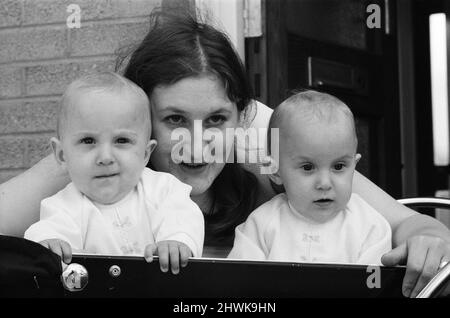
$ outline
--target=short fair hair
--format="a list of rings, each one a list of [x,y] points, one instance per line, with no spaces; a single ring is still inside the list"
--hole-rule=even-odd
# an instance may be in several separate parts
[[[150,106],[148,97],[140,87],[131,81],[116,73],[112,72],[101,72],[103,73],[98,73],[87,75],[77,79],[70,84],[65,91],[61,99],[57,116],[57,126],[56,130],[58,139],[61,138],[62,129],[65,123],[68,108],[71,107],[73,101],[73,97],[79,94],[89,92],[109,92],[114,93],[126,91],[136,97],[141,102],[145,104],[148,111],[146,113],[150,122]]]
[[[269,155],[271,150],[270,139],[271,141],[271,128],[279,128],[283,127],[283,122],[285,122],[285,118],[294,112],[297,114],[301,114],[304,120],[314,120],[325,121],[329,123],[339,120],[339,114],[343,115],[348,121],[354,137],[356,146],[357,146],[357,137],[354,118],[353,114],[347,105],[337,98],[329,94],[311,90],[306,90],[294,94],[281,103],[278,107],[275,108],[269,122],[267,143]]]

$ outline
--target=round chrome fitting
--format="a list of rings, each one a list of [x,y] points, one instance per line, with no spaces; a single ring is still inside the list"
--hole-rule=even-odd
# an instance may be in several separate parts
[[[85,267],[77,263],[73,263],[68,265],[61,275],[61,280],[64,288],[69,291],[74,292],[82,291],[86,287],[88,283],[88,272]]]
[[[118,277],[119,275],[120,277],[121,272],[121,268],[117,265],[112,265],[109,269],[109,274],[114,278]]]

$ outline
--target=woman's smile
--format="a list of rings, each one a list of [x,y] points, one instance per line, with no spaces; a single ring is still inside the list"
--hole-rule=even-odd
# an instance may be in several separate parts
[[[208,168],[209,164],[207,163],[185,163],[183,162],[178,165],[185,171],[185,172],[198,174],[203,172]]]

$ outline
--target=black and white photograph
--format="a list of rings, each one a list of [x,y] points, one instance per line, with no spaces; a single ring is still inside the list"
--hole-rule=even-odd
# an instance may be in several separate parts
[[[0,0],[0,299],[46,299],[149,298],[153,307],[171,313],[192,313],[203,316],[219,313],[284,313],[296,308],[300,299],[450,298],[450,131],[449,124],[450,0]]]

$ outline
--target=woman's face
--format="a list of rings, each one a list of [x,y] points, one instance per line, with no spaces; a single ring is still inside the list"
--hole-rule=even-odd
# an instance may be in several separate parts
[[[152,139],[156,139],[158,143],[150,159],[152,166],[158,171],[169,172],[183,182],[193,187],[191,195],[197,196],[206,192],[224,167],[227,156],[225,150],[223,160],[209,160],[204,157],[211,145],[211,139],[205,137],[204,133],[208,129],[223,136],[224,148],[229,149],[235,139],[225,137],[227,128],[231,131],[239,125],[239,114],[235,103],[231,102],[228,97],[224,85],[215,75],[205,75],[203,76],[186,78],[167,86],[157,86],[151,95],[152,133]],[[175,133],[180,131],[188,132],[191,139],[185,142],[182,153],[184,159],[174,158],[174,153],[179,153],[180,143],[183,139],[174,138]]]

